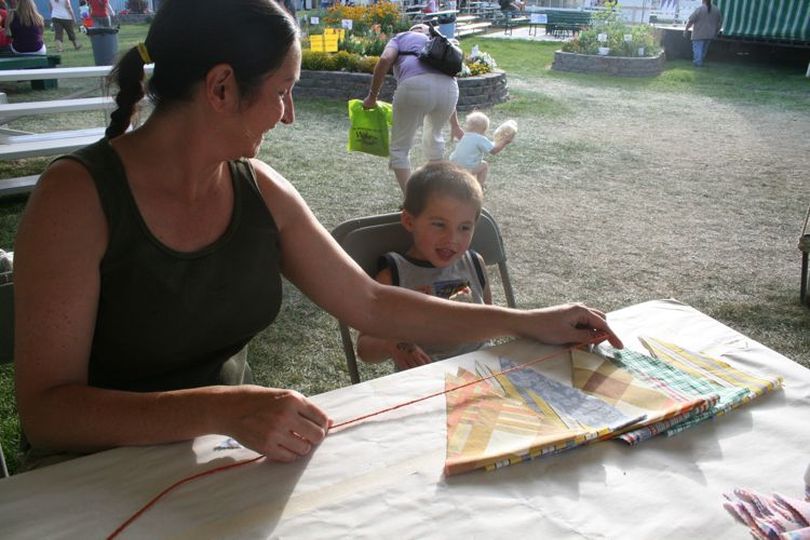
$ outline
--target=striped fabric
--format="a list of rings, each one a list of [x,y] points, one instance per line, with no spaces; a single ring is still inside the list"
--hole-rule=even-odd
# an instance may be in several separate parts
[[[567,384],[549,377],[532,367],[508,371],[517,365],[507,358],[500,358],[500,370],[506,373],[496,374],[483,363],[476,364],[476,374],[459,368],[456,374],[446,373],[445,380],[447,421],[447,454],[444,474],[451,475],[482,468],[490,470],[547,455],[559,453],[578,446],[615,438],[634,444],[658,434],[671,435],[727,411],[780,386],[782,378],[755,376],[712,357],[690,352],[677,346],[654,339],[641,337],[641,341],[655,358],[629,350],[619,351],[606,347],[600,349],[601,354],[571,349],[571,383]],[[475,380],[480,383],[460,387]]]
[[[622,367],[648,383],[674,396],[681,396],[710,398],[717,396],[717,402],[701,411],[690,413],[623,434],[619,438],[629,444],[635,444],[658,434],[671,435],[727,410],[744,399],[750,393],[746,387],[724,386],[706,378],[690,374],[667,362],[638,353],[629,349],[620,351],[605,347],[604,352],[617,365]]]
[[[666,385],[661,381],[655,385],[649,384],[646,380],[617,364],[611,359],[592,353],[574,349],[571,353],[572,359],[572,385],[586,393],[603,400],[611,404],[628,416],[643,414],[644,420],[622,431],[629,431],[647,426],[655,426],[660,422],[680,417],[689,413],[695,414],[704,411],[718,400],[717,394],[695,397],[669,389],[665,392],[661,388]]]
[[[447,421],[447,454],[445,464],[445,474],[449,476],[481,468],[490,470],[532,459],[545,454],[558,452],[596,438],[598,434],[584,428],[569,428],[555,413],[548,416],[539,414],[520,399],[513,399],[520,394],[505,395],[487,381],[446,393]],[[450,389],[480,378],[474,374],[459,367],[457,375],[445,374],[445,388]],[[553,409],[544,404],[543,409],[549,412]]]
[[[724,17],[723,34],[730,37],[771,39],[797,41],[810,41],[810,0],[714,0]]]
[[[639,354],[628,350],[618,351],[605,349],[607,355],[616,357],[616,361],[642,377],[650,377],[664,370],[668,375],[659,377],[667,379],[667,384],[693,396],[719,394],[719,400],[705,411],[624,434],[620,438],[629,444],[634,444],[658,434],[672,436],[705,420],[724,414],[728,411],[781,386],[782,381],[780,377],[758,377],[736,368],[718,359],[688,351],[680,347],[649,337],[641,337],[640,340],[655,358]]]

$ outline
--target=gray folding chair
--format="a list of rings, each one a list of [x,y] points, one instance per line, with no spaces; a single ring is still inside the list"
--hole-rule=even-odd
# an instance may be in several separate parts
[[[14,308],[13,299],[13,292],[12,271],[2,272],[2,261],[0,261],[0,364],[11,363],[13,359],[14,329],[14,321],[13,312]],[[1,445],[0,446],[0,479],[9,476]]]
[[[412,243],[411,235],[402,227],[399,212],[387,214],[353,219],[343,222],[332,231],[332,235],[349,255],[371,276],[376,276],[379,256],[391,251],[404,253]],[[506,261],[507,259],[503,241],[497,224],[492,216],[487,210],[483,209],[475,230],[471,248],[481,255],[487,266],[497,264],[508,307],[515,307],[515,299]],[[352,384],[360,382],[359,374],[353,340],[348,326],[338,320],[344,351]]]

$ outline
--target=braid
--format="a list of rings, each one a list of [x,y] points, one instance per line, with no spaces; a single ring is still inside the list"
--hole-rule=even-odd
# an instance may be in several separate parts
[[[115,99],[117,107],[111,115],[111,122],[105,133],[109,140],[122,134],[126,131],[130,124],[137,105],[145,95],[143,83],[144,75],[144,64],[138,51],[137,47],[133,47],[120,59],[117,65],[109,75],[108,82],[115,84],[119,89]]]

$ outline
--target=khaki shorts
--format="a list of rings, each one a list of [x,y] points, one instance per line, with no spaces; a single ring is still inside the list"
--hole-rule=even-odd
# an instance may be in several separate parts
[[[75,36],[73,24],[72,20],[54,18],[52,21],[55,33],[55,41],[63,41],[63,31],[67,34],[69,41],[75,41]]]

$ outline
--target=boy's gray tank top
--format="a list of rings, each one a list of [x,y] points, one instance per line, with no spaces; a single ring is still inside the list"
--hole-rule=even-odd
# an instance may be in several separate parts
[[[96,387],[135,391],[159,391],[219,384],[238,384],[252,381],[244,349],[251,338],[273,321],[280,308],[281,294],[279,233],[275,222],[260,193],[252,166],[247,160],[229,162],[234,194],[234,206],[230,223],[222,236],[209,246],[194,252],[177,252],[161,243],[148,229],[131,192],[122,163],[107,139],[102,140],[61,159],[77,160],[89,170],[95,183],[109,228],[109,243],[100,265],[100,297],[89,365],[89,384]]]

